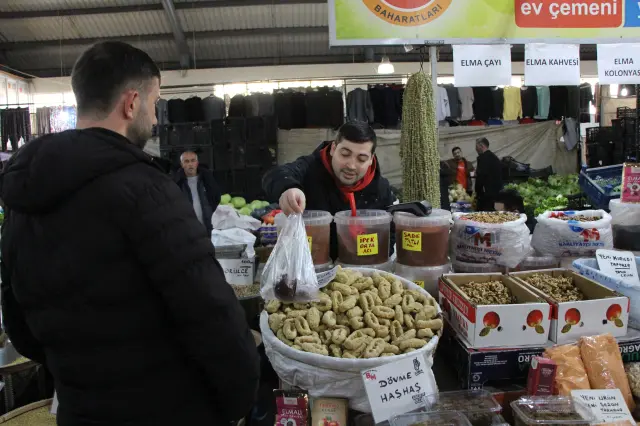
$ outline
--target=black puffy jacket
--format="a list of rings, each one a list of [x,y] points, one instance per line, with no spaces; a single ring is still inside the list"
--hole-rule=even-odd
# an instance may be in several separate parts
[[[277,167],[269,171],[263,178],[263,189],[267,195],[267,199],[272,202],[278,202],[279,198],[286,190],[294,188],[301,189],[306,195],[306,209],[326,211],[334,215],[338,212],[350,210],[350,207],[336,184],[335,179],[325,168],[319,152],[332,142],[323,142],[311,155],[300,157],[294,162]],[[364,190],[354,193],[357,209],[372,209],[385,210],[397,200],[391,189],[388,180],[381,175],[379,163],[373,180]],[[335,260],[337,256],[337,236],[335,222],[331,225],[331,257]],[[395,240],[392,223],[392,230],[390,238],[390,249],[392,253]]]
[[[155,167],[151,158],[118,134],[102,129],[85,129],[47,135],[25,145],[12,158],[0,178],[0,195],[7,207],[2,233],[2,305],[7,333],[20,354],[46,364],[54,378],[59,400],[58,424],[62,426],[179,425],[213,425],[240,418],[250,411],[259,380],[259,358],[242,310],[215,257],[213,246],[185,196],[168,176]]]

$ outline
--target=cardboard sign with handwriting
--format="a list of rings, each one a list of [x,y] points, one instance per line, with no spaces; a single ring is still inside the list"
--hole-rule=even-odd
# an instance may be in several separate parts
[[[639,279],[636,261],[634,254],[628,251],[620,251],[600,249],[596,251],[596,257],[600,271],[607,275],[617,277],[625,281],[630,282],[638,283]]]
[[[630,424],[636,424],[631,414],[620,390],[618,389],[607,389],[605,390],[572,390],[571,393],[573,399],[578,401],[589,407],[596,420],[593,424],[607,423],[608,424],[630,422]]]
[[[431,365],[426,362],[423,354],[418,354],[412,357],[406,357],[394,362],[361,372],[373,416],[376,424],[386,421],[397,415],[407,413],[420,408],[424,405],[426,396],[437,392],[434,375],[431,370]]]

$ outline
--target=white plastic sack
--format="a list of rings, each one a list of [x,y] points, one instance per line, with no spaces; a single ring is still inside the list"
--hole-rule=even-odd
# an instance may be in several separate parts
[[[214,229],[223,230],[237,228],[254,231],[259,229],[261,226],[261,222],[250,216],[240,215],[233,207],[225,205],[219,205],[213,214],[211,220],[213,230]]]
[[[612,225],[631,226],[640,226],[640,204],[632,203],[623,203],[618,199],[612,199],[609,204],[610,214],[612,218]]]
[[[255,246],[256,237],[251,233],[242,229],[234,228],[235,229],[219,230],[214,229],[212,232],[211,240],[214,247],[220,247],[234,245],[241,245],[246,244],[245,254],[247,258],[252,259],[255,255],[254,244]]]
[[[432,386],[428,393],[437,393],[437,385],[431,368],[433,364],[433,356],[438,343],[438,336],[434,336],[427,345],[411,353],[388,357],[368,359],[349,359],[335,358],[296,350],[288,346],[278,339],[268,325],[268,314],[263,310],[260,319],[260,327],[266,353],[272,366],[282,381],[291,386],[295,386],[308,391],[311,397],[335,397],[348,399],[350,408],[363,412],[372,412],[369,404],[361,375],[361,371],[399,360],[404,357],[411,357],[419,354],[424,357],[425,369]],[[403,278],[398,277],[406,287],[427,294],[422,288]],[[370,269],[353,268],[368,276],[377,271]]]
[[[550,255],[557,257],[594,256],[597,249],[613,249],[613,240],[611,223],[613,218],[603,210],[586,210],[584,211],[546,212],[537,217],[537,224],[532,237],[532,246],[538,252],[544,255]],[[564,220],[557,218],[561,215],[595,217],[600,219],[589,222],[581,222],[574,220]]]
[[[498,224],[482,223],[464,219],[468,213],[453,213],[454,222],[450,237],[450,250],[452,260],[465,263],[473,263],[494,264],[514,268],[526,257],[530,250],[529,235],[529,230],[526,224],[527,218],[526,214],[520,214],[519,220]]]

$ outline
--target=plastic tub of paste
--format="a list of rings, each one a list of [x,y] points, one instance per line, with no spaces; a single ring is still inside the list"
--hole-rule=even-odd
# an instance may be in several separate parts
[[[366,266],[385,264],[389,259],[391,214],[381,210],[357,210],[357,216],[352,216],[350,211],[343,211],[336,214],[334,218],[337,230],[338,246],[338,257],[340,262],[350,265]]]
[[[396,226],[397,261],[401,264],[408,266],[438,266],[447,263],[449,243],[449,233],[452,215],[449,211],[434,208],[429,216],[420,217],[402,212],[394,214],[394,222]]]

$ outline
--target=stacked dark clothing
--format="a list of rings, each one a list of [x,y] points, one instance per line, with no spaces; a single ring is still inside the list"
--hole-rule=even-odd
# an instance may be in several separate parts
[[[521,88],[521,98],[522,114],[522,118],[528,117],[529,118],[533,118],[537,114],[538,104],[537,90],[535,86],[529,86]]]
[[[403,85],[369,85],[368,90],[371,101],[373,105],[374,115],[374,123],[385,128],[397,128],[400,122],[402,115],[402,104],[404,89]]]
[[[493,108],[491,114],[491,118],[498,119],[502,119],[504,110],[504,89],[502,88],[496,87],[491,89],[492,99],[492,106]]]
[[[492,91],[490,87],[473,87],[474,98],[473,109],[475,119],[487,122],[495,110],[493,96]]]
[[[168,101],[168,118],[170,123],[184,123],[189,122],[189,118],[186,106],[185,101],[181,99],[172,99]]]

